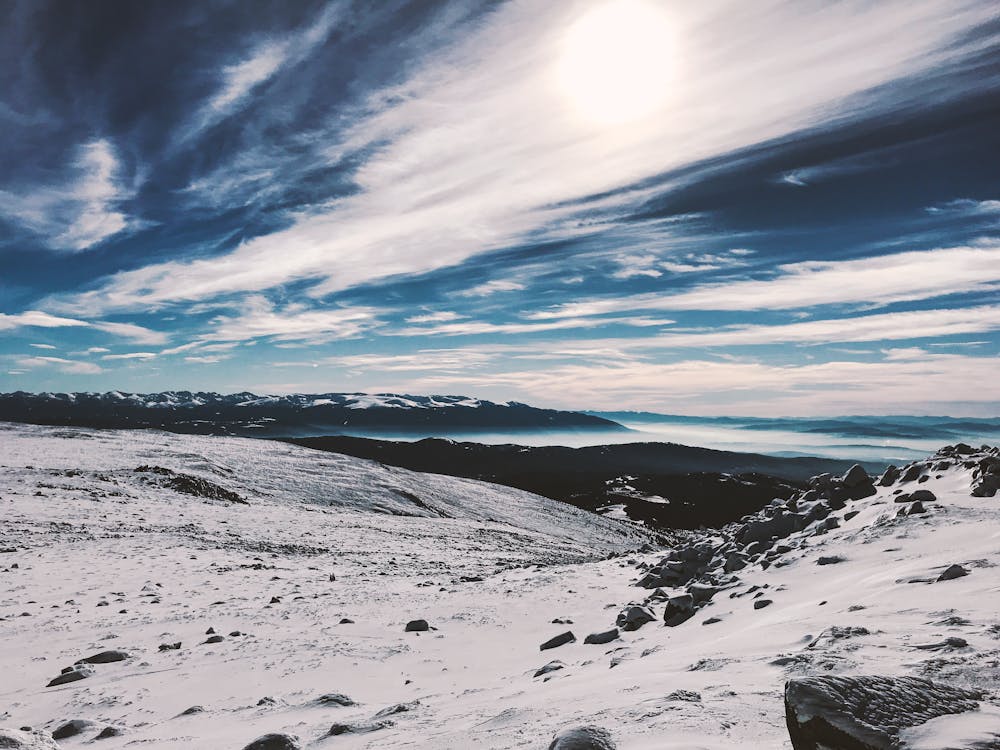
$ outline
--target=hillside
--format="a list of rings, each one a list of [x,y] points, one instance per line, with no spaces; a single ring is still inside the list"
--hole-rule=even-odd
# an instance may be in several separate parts
[[[0,559],[0,659],[5,668],[1,725],[15,747],[32,748],[83,746],[99,735],[101,747],[315,748],[444,750],[542,748],[567,727],[592,737],[588,750],[728,750],[737,747],[815,749],[814,736],[835,721],[842,739],[824,746],[929,750],[993,748],[1000,736],[998,567],[1000,451],[953,447],[873,482],[859,469],[810,481],[809,488],[720,530],[680,535],[664,550],[645,545],[641,530],[522,493],[469,481],[426,476],[277,443],[131,432],[93,432],[7,425],[0,435],[0,497],[4,507]],[[861,716],[871,745],[844,744]]]

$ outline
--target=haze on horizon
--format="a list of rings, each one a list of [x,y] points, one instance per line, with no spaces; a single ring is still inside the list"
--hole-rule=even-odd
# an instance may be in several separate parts
[[[988,0],[829,3],[633,0],[377,2],[138,3],[120,0],[75,3],[11,0],[0,12],[0,390],[452,393],[571,409],[633,409],[675,414],[795,415],[896,414],[1000,415],[1000,13]]]

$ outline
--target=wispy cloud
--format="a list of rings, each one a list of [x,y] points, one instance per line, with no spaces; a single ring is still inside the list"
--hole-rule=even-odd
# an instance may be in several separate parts
[[[64,374],[80,374],[89,375],[103,372],[102,368],[94,363],[47,356],[35,356],[18,359],[16,364],[20,367],[29,369],[40,368],[55,368]]]
[[[571,303],[528,315],[535,320],[596,315],[639,310],[788,310],[826,305],[880,306],[897,302],[930,299],[953,294],[1000,289],[1000,244],[989,242],[980,247],[961,247],[899,253],[853,260],[835,261],[807,261],[777,266],[775,277],[767,280],[746,280],[702,285],[678,294],[644,294]]]
[[[649,178],[836,119],[839,123],[902,104],[884,89],[878,100],[860,96],[875,87],[962,59],[971,49],[959,41],[964,33],[992,17],[983,4],[924,3],[829,6],[804,14],[793,4],[772,5],[767,12],[750,13],[737,3],[673,8],[678,65],[664,109],[623,127],[586,121],[558,90],[555,72],[561,36],[577,10],[563,4],[509,4],[499,7],[459,41],[412,65],[409,79],[369,96],[350,121],[340,116],[325,133],[325,150],[332,165],[364,157],[351,176],[354,194],[296,215],[287,229],[254,238],[222,256],[155,264],[111,276],[97,289],[69,300],[70,308],[91,310],[143,308],[235,292],[254,292],[304,279],[316,281],[312,294],[320,297],[378,279],[439,269],[542,233],[554,239],[591,231],[581,219],[592,208],[587,196],[609,196]],[[246,93],[279,70],[281,54],[268,47],[220,87],[221,102],[245,102]],[[774,28],[781,28],[786,44],[774,45]],[[725,102],[725,117],[719,117],[718,102]],[[895,96],[910,96],[901,86]]]
[[[50,249],[74,252],[86,250],[139,223],[124,212],[120,205],[133,195],[134,191],[122,174],[122,168],[111,142],[106,139],[96,139],[80,146],[66,180],[59,185],[19,186],[14,190],[0,189],[0,215],[41,236]]]
[[[155,358],[158,354],[154,352],[128,352],[130,353],[112,354],[108,354],[101,357],[102,360],[146,360]]]
[[[520,282],[512,280],[492,280],[459,292],[457,296],[466,297],[486,297],[500,292],[519,291],[525,289],[525,285]]]
[[[211,322],[211,330],[202,337],[201,342],[235,342],[266,338],[279,342],[301,341],[320,342],[353,338],[380,325],[376,310],[372,308],[339,306],[321,309],[310,309],[301,304],[292,304],[279,309],[264,297],[255,296],[245,300],[239,314],[219,316]]]

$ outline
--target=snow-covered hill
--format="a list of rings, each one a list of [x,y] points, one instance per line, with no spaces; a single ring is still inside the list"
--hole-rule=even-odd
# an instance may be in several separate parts
[[[598,417],[574,412],[542,409],[516,402],[494,402],[461,396],[342,393],[271,395],[263,396],[247,392],[233,394],[181,391],[139,394],[114,391],[105,393],[0,393],[0,420],[39,424],[111,428],[157,428],[186,433],[260,436],[269,435],[288,436],[330,434],[355,431],[436,434],[450,431],[561,430],[625,430],[618,424]]]
[[[966,748],[1000,730],[1000,715],[989,705],[1000,678],[1000,497],[985,497],[997,481],[998,452],[948,450],[874,486],[860,472],[818,479],[809,492],[721,530],[688,535],[673,548],[596,559],[643,543],[640,530],[515,491],[469,481],[411,473],[337,456],[316,457],[297,447],[234,439],[6,426],[0,434],[0,618],[0,726],[52,731],[77,718],[80,733],[59,741],[59,747],[81,747],[103,732],[102,747],[241,749],[268,732],[300,738],[258,748],[542,749],[564,727],[600,726],[619,750],[788,748],[783,689],[788,678],[868,675],[924,677],[963,689],[959,713],[896,732],[891,741],[908,748]],[[123,660],[76,667],[84,678],[46,688],[76,661],[107,650]],[[889,679],[890,708],[914,699]],[[568,630],[575,640],[542,652],[540,644]],[[811,685],[797,682],[794,701]]]

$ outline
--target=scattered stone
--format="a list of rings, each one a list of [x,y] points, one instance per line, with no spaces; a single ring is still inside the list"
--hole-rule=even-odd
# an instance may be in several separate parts
[[[214,635],[216,632],[214,628],[215,627],[210,627],[205,631],[205,635]]]
[[[770,605],[774,602],[769,599],[758,599],[754,601],[753,606],[754,610],[760,610]]]
[[[539,677],[565,668],[565,664],[558,660],[553,660],[537,670],[532,677]]]
[[[222,642],[225,640],[225,637],[221,635],[212,635],[203,642],[205,644],[214,644]]]
[[[581,726],[563,730],[556,734],[547,750],[616,750],[616,746],[609,732],[602,728],[594,726]]]
[[[939,582],[947,581],[966,576],[969,574],[969,571],[960,565],[956,564],[953,564],[940,574],[936,580]]]
[[[877,484],[884,487],[890,486],[898,480],[901,474],[901,470],[897,467],[893,465],[889,465],[878,479]]]
[[[576,642],[576,638],[572,631],[567,631],[549,639],[539,646],[540,651],[556,648],[566,644]]]
[[[702,622],[702,625],[708,625],[715,624],[722,621],[719,617],[714,616],[708,618]]]
[[[966,639],[959,637],[949,637],[939,643],[929,644],[915,645],[914,648],[922,650],[930,650],[937,651],[968,647],[968,643]]]
[[[93,739],[97,740],[106,739],[122,736],[125,734],[125,730],[121,727],[109,725],[103,728],[101,732]]]
[[[161,652],[172,650],[180,650],[182,643],[180,642],[176,642],[174,643],[164,643],[160,645],[158,650]]]
[[[179,716],[184,716],[193,715],[201,713],[205,711],[204,707],[200,705],[195,705],[186,709],[179,714]]]
[[[328,736],[337,736],[347,734],[362,734],[377,731],[392,726],[392,721],[384,720],[365,724],[355,725],[343,723],[336,723],[331,726],[328,732]]]
[[[95,673],[93,669],[86,665],[78,665],[64,671],[58,676],[51,680],[45,687],[53,687],[81,680],[91,676]]]
[[[693,691],[680,689],[682,690],[676,690],[666,696],[666,700],[671,701],[701,702],[702,698],[699,692]]]
[[[52,733],[53,740],[61,740],[76,736],[86,731],[95,724],[90,721],[82,719],[73,719],[62,724],[55,729]]]
[[[19,730],[0,728],[0,748],[10,748],[10,750],[59,750],[59,746],[48,734],[31,730],[25,727]]]
[[[102,664],[123,661],[130,658],[130,654],[121,650],[107,650],[78,660],[75,664]]]
[[[357,705],[355,701],[343,694],[335,693],[331,693],[322,695],[315,700],[316,704],[327,706],[338,706],[347,707]]]
[[[584,644],[601,645],[617,640],[620,636],[618,628],[612,628],[610,630],[587,635],[584,640]]]
[[[423,619],[416,619],[408,622],[405,627],[404,632],[423,632],[428,631],[430,627],[427,621]]]
[[[696,611],[694,603],[694,597],[690,594],[685,594],[672,597],[666,603],[663,617],[665,625],[672,627],[679,625],[693,617]]]
[[[656,618],[654,613],[649,607],[638,605],[630,605],[623,610],[618,616],[616,620],[616,625],[626,631],[635,631],[647,623],[654,621]]]
[[[916,502],[935,502],[937,499],[934,493],[925,489],[919,489],[909,494],[909,500]]]
[[[298,737],[294,735],[275,733],[269,733],[256,739],[244,747],[243,750],[303,750]]]
[[[269,696],[264,696],[255,704],[259,707],[266,706],[272,706],[277,705],[277,701],[273,697]]]
[[[395,704],[379,711],[374,716],[374,718],[378,719],[393,715],[413,711],[420,705],[420,700],[414,700],[409,702]]]
[[[355,620],[345,617],[339,621],[339,624],[354,624]]]
[[[817,559],[817,565],[823,566],[837,564],[847,561],[845,557],[841,555],[832,555],[830,556],[822,556]]]
[[[785,707],[787,727],[794,750],[818,750],[822,748],[836,748],[858,750],[886,750],[900,746],[899,735],[902,730],[922,724],[936,717],[976,710],[984,695],[979,692],[933,683],[928,680],[910,677],[895,678],[872,676],[851,677],[835,676],[816,676],[790,679],[785,685]]]
[[[852,488],[871,482],[870,477],[861,465],[855,464],[845,473],[841,481],[848,488]]]
[[[276,604],[281,603],[281,598],[278,596],[272,596],[272,597],[269,603],[272,604]]]

